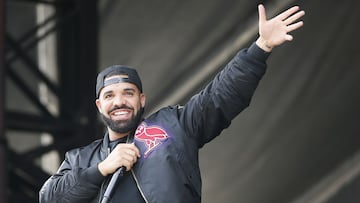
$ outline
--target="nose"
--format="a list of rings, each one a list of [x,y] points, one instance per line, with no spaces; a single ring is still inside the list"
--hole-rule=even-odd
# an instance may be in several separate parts
[[[114,105],[121,106],[123,105],[126,104],[126,101],[124,97],[120,95],[119,95],[115,96],[115,97],[113,101],[113,105],[116,106]]]

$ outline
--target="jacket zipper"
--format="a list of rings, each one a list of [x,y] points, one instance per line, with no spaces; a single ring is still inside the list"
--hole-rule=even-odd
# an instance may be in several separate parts
[[[139,183],[134,171],[133,170],[132,168],[131,171],[131,172],[134,179],[136,183],[137,187],[139,190],[145,202],[148,203],[148,201],[145,196],[141,188],[140,187]]]
[[[145,196],[140,186],[137,178],[134,171],[133,170],[132,168],[131,171],[131,172],[134,179],[136,183],[136,185],[141,195],[146,203],[148,203],[148,201]],[[129,137],[131,136],[128,136],[128,138],[126,142],[127,144],[129,141]]]

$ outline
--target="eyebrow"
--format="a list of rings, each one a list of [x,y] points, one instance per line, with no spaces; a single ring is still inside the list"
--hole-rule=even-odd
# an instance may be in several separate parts
[[[136,89],[134,88],[129,87],[122,89],[125,91],[132,91],[136,92]]]
[[[136,89],[131,87],[126,87],[121,91],[129,91],[136,92]],[[113,91],[115,90],[110,90],[106,91],[102,94],[105,95],[111,93],[115,92]]]

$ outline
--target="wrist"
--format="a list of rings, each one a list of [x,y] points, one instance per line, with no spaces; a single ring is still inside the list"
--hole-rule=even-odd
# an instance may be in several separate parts
[[[256,41],[256,45],[260,48],[266,52],[271,52],[274,47],[273,45],[261,37],[259,37]]]
[[[100,162],[97,167],[98,167],[99,172],[105,177],[106,176],[110,173],[106,172],[104,165],[104,163],[102,162]]]

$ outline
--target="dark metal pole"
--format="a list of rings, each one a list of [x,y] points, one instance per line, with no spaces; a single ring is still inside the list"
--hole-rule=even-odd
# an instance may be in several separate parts
[[[5,96],[4,91],[5,93],[5,61],[4,52],[5,42],[4,38],[5,28],[5,13],[4,15],[5,10],[4,5],[5,7],[5,0],[0,0],[0,203],[7,203],[7,163],[6,159],[7,155],[6,150],[5,128],[4,122]]]

